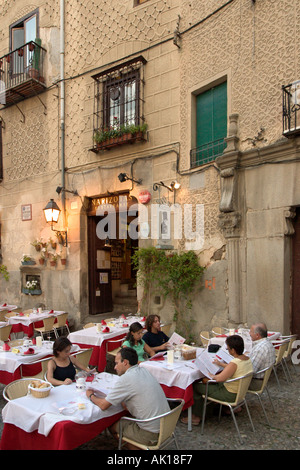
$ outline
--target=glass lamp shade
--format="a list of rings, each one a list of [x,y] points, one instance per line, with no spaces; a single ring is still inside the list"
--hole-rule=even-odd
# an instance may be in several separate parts
[[[57,223],[59,216],[61,211],[54,200],[52,199],[51,198],[49,202],[46,206],[43,210],[44,210],[44,213],[46,221],[47,222],[52,224],[53,223]]]

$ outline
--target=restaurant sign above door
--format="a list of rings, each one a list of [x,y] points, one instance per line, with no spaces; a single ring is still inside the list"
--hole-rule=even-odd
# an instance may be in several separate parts
[[[122,212],[128,210],[130,206],[137,203],[136,198],[131,196],[129,193],[121,194],[113,194],[106,196],[104,196],[93,198],[90,201],[89,215],[96,215],[98,209],[102,211],[109,211],[112,207],[117,212]]]

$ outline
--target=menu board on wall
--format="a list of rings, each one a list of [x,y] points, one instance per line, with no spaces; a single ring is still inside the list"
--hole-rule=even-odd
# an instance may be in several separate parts
[[[110,253],[109,251],[105,250],[97,250],[97,269],[109,269],[111,268]]]

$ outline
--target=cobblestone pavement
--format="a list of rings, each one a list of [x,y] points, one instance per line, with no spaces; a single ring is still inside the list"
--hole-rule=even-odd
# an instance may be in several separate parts
[[[222,416],[220,423],[218,421],[218,416],[211,415],[206,419],[203,436],[200,432],[200,426],[194,426],[192,431],[188,432],[186,425],[178,422],[176,432],[179,446],[182,451],[193,450],[300,450],[300,426],[299,417],[300,395],[300,365],[296,365],[296,371],[290,366],[291,375],[293,382],[287,382],[281,368],[278,371],[280,385],[279,389],[275,376],[272,372],[268,387],[276,412],[273,412],[268,396],[264,394],[263,398],[271,426],[267,425],[258,399],[252,395],[248,400],[251,415],[256,429],[255,434],[251,429],[245,408],[237,415],[237,419],[243,441],[242,445],[238,438],[231,416]],[[87,443],[80,446],[75,450],[100,450],[117,451],[117,445],[111,436],[103,433]],[[5,404],[2,394],[4,386],[0,384],[0,405],[1,411]],[[2,434],[3,425],[1,416],[0,425],[0,434]],[[167,450],[175,450],[175,445],[171,444]]]

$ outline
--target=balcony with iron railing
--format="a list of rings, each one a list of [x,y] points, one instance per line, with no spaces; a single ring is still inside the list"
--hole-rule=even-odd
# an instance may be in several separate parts
[[[216,140],[197,147],[190,150],[190,163],[191,169],[201,165],[214,161],[217,157],[221,155],[226,147],[227,145],[223,137],[223,139]]]
[[[283,101],[282,103],[283,109],[283,135],[290,138],[296,135],[300,135],[300,80],[292,83],[281,88],[283,93],[282,97]]]
[[[46,88],[44,74],[44,59],[46,51],[41,45],[33,41],[31,41],[12,51],[0,58],[0,105],[7,107],[43,92]]]

